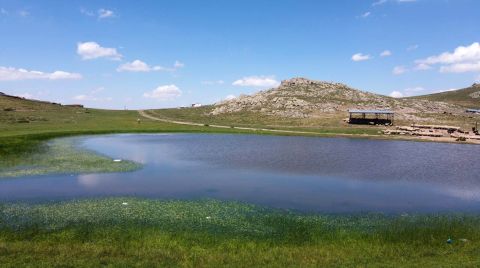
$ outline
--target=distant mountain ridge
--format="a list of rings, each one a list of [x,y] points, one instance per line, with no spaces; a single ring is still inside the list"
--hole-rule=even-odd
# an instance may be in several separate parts
[[[419,96],[411,97],[417,99],[423,99],[433,101],[440,101],[462,106],[464,107],[480,109],[480,83],[475,83],[471,86],[466,88],[438,93]]]

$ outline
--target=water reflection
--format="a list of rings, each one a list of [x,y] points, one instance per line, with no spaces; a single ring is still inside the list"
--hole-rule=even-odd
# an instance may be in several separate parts
[[[96,136],[80,138],[81,145],[114,158],[133,160],[145,164],[141,170],[126,173],[44,176],[0,181],[0,200],[35,200],[127,195],[164,198],[214,198],[245,201],[274,207],[312,211],[335,212],[379,211],[388,212],[437,211],[480,211],[480,178],[472,157],[480,147],[463,145],[346,139],[228,135],[171,134],[167,135],[120,135]]]

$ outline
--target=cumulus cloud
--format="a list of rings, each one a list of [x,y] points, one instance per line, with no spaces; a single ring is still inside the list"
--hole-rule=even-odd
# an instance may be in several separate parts
[[[98,10],[98,18],[101,19],[107,18],[111,18],[115,16],[114,12],[112,10],[104,9],[103,8]]]
[[[419,86],[414,87],[406,88],[402,90],[397,90],[390,93],[390,96],[393,97],[397,98],[414,96],[418,95],[427,94],[437,93],[449,91],[458,90],[454,88],[438,90],[427,90],[426,88]]]
[[[475,63],[458,63],[446,66],[441,66],[440,68],[440,72],[447,73],[456,73],[475,72],[479,72],[480,74],[480,61],[479,61]]]
[[[32,70],[28,70],[20,68],[4,67],[0,66],[0,81],[5,81],[28,80],[74,80],[82,78],[81,74],[77,73],[73,73],[62,71],[55,71],[51,73]]]
[[[416,68],[430,68],[434,65],[440,65],[440,72],[451,72],[455,73],[474,72],[480,72],[480,43],[476,42],[468,46],[460,46],[456,48],[453,52],[446,52],[423,59],[415,60]]]
[[[218,80],[210,81],[212,80],[208,80],[206,81],[202,81],[201,84],[206,85],[219,85],[224,84],[224,81],[222,80]]]
[[[175,62],[171,68],[167,67],[157,66],[151,66],[146,63],[138,59],[131,62],[128,62],[120,65],[117,69],[118,72],[141,72],[162,71],[175,71],[180,68],[181,68],[185,65],[179,61],[175,61]]]
[[[418,60],[415,62],[422,63],[431,65],[436,64],[450,64],[463,62],[470,61],[480,61],[480,43],[476,42],[468,46],[460,46],[456,48],[453,52],[445,52],[439,55],[429,57],[425,59]]]
[[[379,56],[383,57],[387,57],[392,55],[391,51],[389,50],[385,50],[379,54],[381,55]]]
[[[232,95],[228,95],[225,97],[225,101],[226,100],[229,101],[227,100],[232,100],[236,98],[236,96],[231,94]]]
[[[99,45],[98,43],[90,41],[91,42],[81,42],[77,43],[77,54],[81,56],[83,60],[88,60],[100,58],[105,58],[113,60],[119,60],[123,57],[120,53],[119,54],[115,48],[106,48]]]
[[[85,101],[102,102],[108,102],[113,100],[113,98],[111,97],[104,97],[106,98],[97,97],[93,95],[77,95],[73,97],[73,100],[81,101]]]
[[[181,96],[182,92],[176,85],[173,84],[169,85],[160,86],[153,90],[149,92],[144,93],[142,97],[149,98],[160,100],[169,100],[174,99]]]
[[[392,91],[389,96],[395,98],[400,98],[404,97],[403,93],[399,91]]]
[[[89,93],[77,95],[72,98],[73,100],[82,101],[104,102],[108,102],[113,100],[113,98],[111,97],[99,97],[97,94],[101,92],[106,88],[103,87],[97,87],[89,92]]]
[[[119,66],[117,69],[118,72],[128,71],[133,72],[148,72],[154,69],[144,62],[139,60],[135,60],[132,62],[128,62]]]
[[[398,66],[394,67],[394,68],[392,72],[393,74],[398,75],[402,74],[408,71],[408,69],[404,66]]]
[[[276,80],[274,76],[251,76],[247,77],[244,77],[233,82],[232,85],[236,86],[261,87],[261,88],[274,87],[278,86],[280,83]]]
[[[352,60],[356,62],[363,61],[371,59],[371,56],[369,55],[365,55],[361,53],[358,53],[354,54],[351,58]]]
[[[417,64],[414,68],[414,70],[422,71],[424,70],[428,70],[432,68],[430,65],[422,63]]]

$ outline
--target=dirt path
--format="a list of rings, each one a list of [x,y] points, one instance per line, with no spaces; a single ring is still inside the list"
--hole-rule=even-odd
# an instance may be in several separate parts
[[[257,131],[265,131],[279,133],[300,134],[319,135],[323,135],[320,133],[316,132],[302,131],[284,130],[268,129],[262,128],[240,127],[234,127],[234,129],[244,130]],[[184,125],[197,126],[205,126],[205,124],[191,122],[183,121],[178,121],[159,118],[146,113],[145,110],[138,110],[139,114],[144,117],[152,120],[164,122],[168,123],[172,123]],[[228,129],[230,129],[233,127],[222,125],[210,124],[209,127]]]
[[[277,129],[255,128],[249,127],[234,127],[234,129],[242,130],[257,131],[262,131],[274,133],[296,134],[301,135],[331,136],[340,137],[352,137],[373,138],[380,139],[397,140],[420,141],[429,141],[447,143],[457,143],[455,138],[445,137],[438,138],[430,137],[422,137],[404,136],[400,137],[396,136],[388,136],[364,134],[346,134],[348,133],[336,134],[320,133],[316,132],[308,131],[281,130]],[[152,120],[164,122],[184,125],[197,126],[205,126],[205,124],[185,121],[179,121],[159,118],[152,115],[146,113],[145,110],[138,110],[139,114],[144,117]],[[227,129],[233,128],[230,126],[210,124],[209,127]],[[480,141],[469,140],[461,143],[476,144],[480,144]]]

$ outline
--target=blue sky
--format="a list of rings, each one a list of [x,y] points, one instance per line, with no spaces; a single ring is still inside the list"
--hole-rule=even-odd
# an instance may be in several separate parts
[[[151,108],[183,106],[193,103],[209,103],[275,86],[283,79],[300,76],[318,80],[341,82],[356,88],[386,95],[401,96],[415,95],[468,86],[480,78],[480,0],[358,0],[304,1],[298,0],[212,1],[19,1],[0,0],[0,92],[63,103],[81,103],[90,107],[113,108]]]

